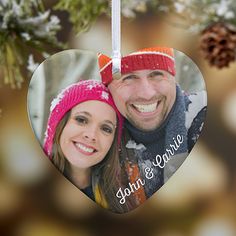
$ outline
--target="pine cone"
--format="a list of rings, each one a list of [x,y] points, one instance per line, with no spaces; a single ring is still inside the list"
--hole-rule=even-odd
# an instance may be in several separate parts
[[[202,52],[205,59],[209,61],[210,65],[215,66],[219,68],[228,67],[230,63],[231,62],[236,60],[236,29],[233,25],[219,22],[210,26],[203,31],[201,37],[200,47]]]

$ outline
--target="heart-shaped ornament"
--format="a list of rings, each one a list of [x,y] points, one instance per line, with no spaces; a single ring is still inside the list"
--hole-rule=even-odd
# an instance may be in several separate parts
[[[107,209],[117,213],[123,213],[134,209],[143,203],[165,184],[186,159],[200,135],[206,114],[207,99],[204,80],[200,71],[190,58],[179,51],[164,47],[156,47],[141,50],[121,58],[121,73],[117,75],[112,74],[112,60],[104,55],[75,49],[63,51],[48,58],[37,68],[32,77],[29,88],[28,97],[28,108],[31,124],[36,136],[48,158],[67,179],[98,204]]]

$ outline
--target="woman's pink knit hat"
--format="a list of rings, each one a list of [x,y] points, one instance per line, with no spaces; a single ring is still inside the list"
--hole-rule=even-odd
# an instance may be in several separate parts
[[[90,100],[95,100],[100,101],[106,103],[112,107],[115,111],[117,115],[119,124],[118,129],[118,143],[120,143],[123,122],[123,118],[118,110],[115,105],[112,97],[107,87],[104,86],[101,82],[94,80],[84,80],[77,83],[71,85],[66,88],[59,93],[56,98],[52,101],[50,109],[50,113],[45,134],[44,144],[43,148],[47,156],[51,157],[52,153],[52,149],[56,130],[59,123],[67,112],[75,106],[83,102]]]

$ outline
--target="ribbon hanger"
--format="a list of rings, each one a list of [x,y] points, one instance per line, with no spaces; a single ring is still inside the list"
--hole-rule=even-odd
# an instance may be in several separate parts
[[[115,78],[119,77],[120,79],[121,69],[121,54],[120,50],[121,46],[121,8],[120,0],[111,0],[112,2],[112,46],[112,73],[115,77]]]

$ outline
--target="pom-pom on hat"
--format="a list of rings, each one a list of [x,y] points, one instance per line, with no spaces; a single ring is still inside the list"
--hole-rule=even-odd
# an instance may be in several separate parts
[[[54,98],[51,104],[49,117],[46,130],[43,148],[47,156],[51,158],[54,139],[55,134],[57,127],[59,123],[67,112],[75,106],[83,102],[91,100],[95,100],[100,101],[106,103],[112,107],[115,111],[117,115],[119,125],[118,128],[118,144],[120,143],[123,121],[123,119],[121,115],[115,105],[112,97],[107,87],[106,87],[100,82],[96,80],[84,80],[77,83],[70,85],[64,89],[58,94],[56,98]]]
[[[121,74],[129,73],[133,71],[149,69],[152,70],[158,69],[159,70],[163,70],[168,72],[174,76],[176,72],[175,71],[175,67],[174,52],[172,48],[164,47],[153,47],[151,48],[146,48],[130,54],[126,56],[121,58]],[[98,54],[98,59],[102,81],[107,86],[112,80],[112,59],[107,56],[102,54]]]

